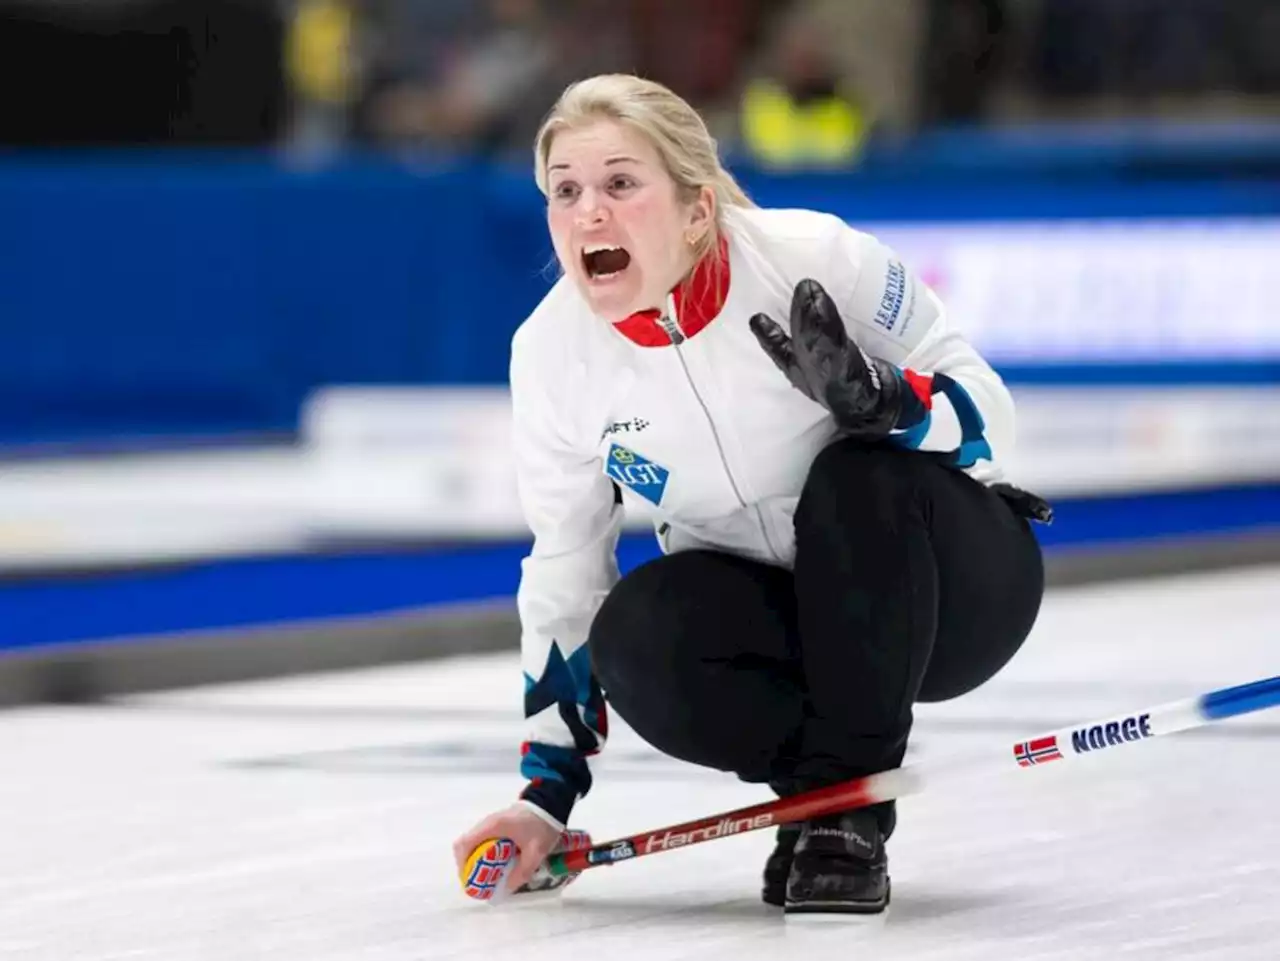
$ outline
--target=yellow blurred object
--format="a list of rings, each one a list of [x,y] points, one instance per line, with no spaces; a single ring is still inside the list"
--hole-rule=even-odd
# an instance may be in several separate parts
[[[781,85],[769,80],[759,80],[750,84],[744,93],[741,108],[742,135],[747,148],[760,161],[774,167],[815,166],[838,166],[851,164],[860,153],[869,125],[865,112],[854,103],[838,94],[801,103],[793,99]]]
[[[314,101],[336,104],[346,102],[351,94],[353,67],[354,15],[350,5],[342,0],[301,0],[291,24],[287,40],[286,59],[293,87],[301,95]]]

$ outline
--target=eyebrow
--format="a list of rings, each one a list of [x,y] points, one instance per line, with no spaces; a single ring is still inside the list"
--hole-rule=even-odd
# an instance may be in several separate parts
[[[608,158],[604,164],[608,166],[620,163],[642,163],[638,159],[628,156],[621,155]],[[569,169],[570,164],[564,163],[552,164],[547,168],[549,172],[557,170]]]

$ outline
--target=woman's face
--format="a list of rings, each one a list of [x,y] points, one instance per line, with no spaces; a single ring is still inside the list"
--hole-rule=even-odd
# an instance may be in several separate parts
[[[710,225],[713,211],[709,188],[694,203],[681,203],[675,183],[666,171],[655,147],[641,133],[612,120],[599,120],[587,126],[560,131],[554,137],[548,156],[548,224],[555,251],[564,271],[571,277],[597,316],[614,323],[639,310],[658,307],[693,265],[689,238],[700,236]]]

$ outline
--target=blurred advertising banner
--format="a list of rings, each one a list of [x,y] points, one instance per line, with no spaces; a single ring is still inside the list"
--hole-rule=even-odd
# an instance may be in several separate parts
[[[1280,221],[1219,219],[1166,221],[1145,219],[960,223],[945,225],[859,224],[889,244],[942,297],[955,321],[993,363],[1080,363],[1096,361],[1143,362],[1280,359],[1280,320],[1274,303],[1280,283]]]

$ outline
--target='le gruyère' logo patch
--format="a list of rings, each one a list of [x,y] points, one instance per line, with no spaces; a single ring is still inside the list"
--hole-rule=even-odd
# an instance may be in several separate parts
[[[669,470],[618,444],[611,444],[605,463],[605,472],[614,481],[656,505],[660,505],[669,476]]]

